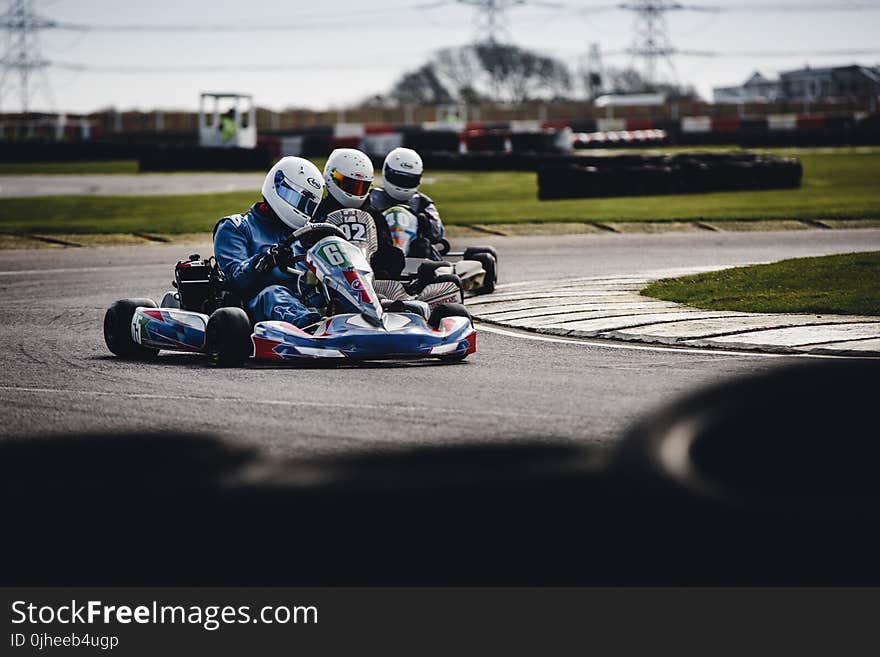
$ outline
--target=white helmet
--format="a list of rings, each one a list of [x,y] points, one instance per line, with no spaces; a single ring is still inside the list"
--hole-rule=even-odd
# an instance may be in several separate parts
[[[417,152],[409,148],[398,147],[389,152],[384,161],[383,169],[384,189],[393,199],[403,202],[409,201],[417,191],[423,171],[423,161]]]
[[[372,162],[366,154],[356,149],[343,148],[334,150],[330,155],[324,169],[324,178],[328,192],[344,207],[353,208],[359,208],[367,198],[373,179],[374,172]]]
[[[288,156],[281,159],[269,170],[262,187],[262,196],[275,213],[285,224],[295,229],[304,226],[313,216],[321,200],[324,186],[320,171],[314,164],[304,158]]]

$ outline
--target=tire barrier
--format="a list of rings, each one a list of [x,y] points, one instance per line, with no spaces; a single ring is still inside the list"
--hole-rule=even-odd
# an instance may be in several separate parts
[[[42,142],[25,141],[21,142],[0,142],[0,161],[21,163],[30,162],[67,162],[100,161],[126,159],[136,159],[140,153],[140,147],[128,144],[108,142]]]
[[[556,163],[545,162],[538,169],[538,200],[698,193],[747,190],[790,189],[801,187],[802,167],[797,159],[745,153],[681,153],[683,154],[650,156],[644,155],[585,158]]]
[[[403,133],[403,146],[421,152],[443,152],[453,154],[458,153],[460,144],[459,132],[450,130],[448,131],[441,131],[415,131]]]
[[[157,148],[143,151],[138,157],[140,172],[186,171],[266,171],[274,161],[273,149],[267,146],[252,149],[238,148],[208,148],[192,147],[170,148]]]
[[[257,148],[270,151],[270,159],[261,154],[232,154],[234,150],[199,152],[194,132],[130,132],[101,135],[87,141],[50,141],[46,139],[0,141],[0,162],[51,162],[138,159],[146,171],[192,170],[204,167],[225,170],[264,168],[280,155],[299,155],[310,158],[326,157],[334,147],[359,147],[380,160],[395,146],[402,145],[420,151],[428,167],[442,170],[537,171],[550,157],[555,162],[572,149],[592,149],[652,147],[660,145],[704,146],[736,144],[744,148],[767,147],[866,145],[880,145],[880,114],[798,114],[790,113],[750,119],[731,117],[690,116],[679,119],[588,119],[565,121],[518,121],[431,126],[409,125],[404,126],[341,124],[337,126],[320,126],[289,131],[263,131]]]

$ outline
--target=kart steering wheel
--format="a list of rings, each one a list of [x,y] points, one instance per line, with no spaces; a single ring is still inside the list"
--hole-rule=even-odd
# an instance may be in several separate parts
[[[292,235],[287,238],[289,240],[288,245],[294,241],[299,241],[304,250],[308,250],[319,241],[327,237],[338,237],[342,239],[346,239],[345,235],[336,225],[324,223],[307,224],[307,225],[294,231]]]

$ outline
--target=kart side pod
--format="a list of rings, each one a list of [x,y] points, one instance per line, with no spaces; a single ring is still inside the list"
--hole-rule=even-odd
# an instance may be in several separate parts
[[[161,308],[137,307],[134,313],[131,324],[131,337],[134,342],[147,348],[181,351],[199,352],[204,351],[208,316],[200,313],[175,309]]]

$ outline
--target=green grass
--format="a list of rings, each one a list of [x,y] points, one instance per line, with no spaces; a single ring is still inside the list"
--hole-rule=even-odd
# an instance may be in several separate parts
[[[536,174],[517,172],[427,172],[423,190],[435,200],[446,223],[458,225],[527,222],[749,220],[780,219],[880,219],[880,149],[815,149],[798,151],[805,170],[803,189],[795,190],[554,201],[537,201]],[[257,189],[251,192],[182,196],[150,196],[140,197],[62,196],[34,199],[14,198],[0,199],[0,233],[52,232],[71,233],[148,231],[152,232],[183,233],[209,231],[220,216],[244,210],[260,197]]]
[[[0,175],[39,175],[43,174],[64,175],[91,174],[139,174],[139,164],[137,160],[109,160],[107,161],[72,162],[27,162],[23,163],[7,162],[0,162]],[[327,158],[313,158],[312,161],[322,170]],[[201,171],[195,173],[211,173],[208,171]],[[172,173],[190,173],[188,172],[168,172]],[[226,171],[222,173],[230,173]]]
[[[457,224],[509,223],[527,221],[657,221],[797,219],[849,219],[880,218],[880,151],[859,152],[849,148],[830,152],[807,151],[798,154],[804,167],[803,187],[798,190],[789,190],[575,200],[538,201],[536,177],[532,174],[495,172],[476,175],[464,173],[428,173],[437,181],[423,186],[425,191],[437,201],[445,221]]]
[[[742,267],[678,278],[659,280],[641,291],[643,295],[706,309],[751,312],[880,315],[880,251],[786,260],[771,264]]]
[[[78,174],[129,174],[138,173],[139,165],[137,160],[110,160],[108,161],[69,162],[28,162],[22,163],[0,162],[0,175]]]
[[[251,192],[180,196],[149,196],[137,197],[115,196],[66,196],[0,199],[0,233],[125,233],[130,232],[173,233],[210,232],[218,219],[226,215],[243,211],[260,199],[259,189]]]

